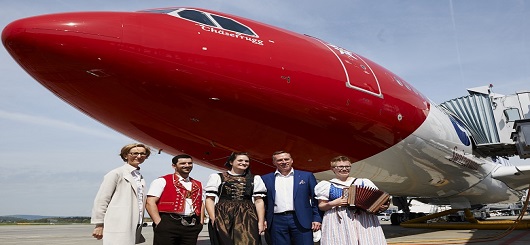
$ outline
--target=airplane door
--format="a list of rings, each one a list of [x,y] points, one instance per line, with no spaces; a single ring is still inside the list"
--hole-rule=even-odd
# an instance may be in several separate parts
[[[361,57],[354,53],[345,49],[332,44],[326,43],[321,40],[317,39],[320,42],[326,46],[337,58],[341,64],[344,70],[345,74],[345,83],[348,88],[355,89],[378,97],[382,97],[382,92],[381,92],[379,83],[376,75],[372,69]]]

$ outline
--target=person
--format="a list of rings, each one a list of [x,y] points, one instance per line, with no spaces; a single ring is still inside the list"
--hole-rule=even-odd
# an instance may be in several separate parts
[[[354,178],[349,176],[352,163],[346,156],[339,156],[331,159],[331,169],[337,177],[329,181],[320,181],[315,188],[316,197],[319,203],[318,205],[321,210],[325,212],[323,217],[322,230],[321,245],[364,244],[387,244],[382,228],[376,215],[359,209],[349,207],[347,200],[343,195],[343,189],[355,185],[368,186],[377,189],[374,183],[368,179],[358,178]],[[388,208],[389,202],[387,202],[379,210],[383,211]]]
[[[192,156],[181,154],[172,158],[172,166],[175,172],[155,179],[152,183],[147,194],[147,199],[146,208],[153,222],[154,237],[153,241],[153,245],[193,245],[197,244],[198,235],[203,228],[202,199],[202,183],[189,176],[193,168]]]
[[[250,171],[250,160],[248,154],[243,152],[233,153],[228,159],[225,165],[229,170],[225,172],[210,175],[205,189],[206,201],[206,209],[210,219],[209,227],[211,243],[215,245],[219,244],[226,245],[250,245],[261,244],[261,239],[260,235],[264,233],[265,227],[265,209],[263,199],[266,193],[265,185],[258,175],[253,175]],[[218,197],[217,205],[215,202]]]
[[[264,182],[267,190],[266,203],[266,210],[267,240],[274,245],[297,244],[309,244],[313,245],[313,233],[320,229],[322,218],[318,209],[314,193],[314,188],[316,185],[316,179],[312,173],[293,169],[293,160],[290,153],[282,151],[274,152],[272,158],[277,171],[261,176]]]
[[[141,233],[144,213],[144,204],[146,199],[144,194],[145,182],[139,171],[140,169],[139,165],[143,163],[150,155],[150,148],[142,144],[135,143],[126,145],[121,149],[120,155],[122,159],[126,164],[122,166],[112,170],[105,175],[95,198],[91,218],[91,223],[96,225],[92,234],[98,240],[103,239],[103,244],[117,245],[122,244],[130,245],[144,242],[145,240]]]

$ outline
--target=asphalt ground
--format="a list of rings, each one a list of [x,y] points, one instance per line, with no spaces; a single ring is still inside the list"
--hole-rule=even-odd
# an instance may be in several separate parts
[[[468,244],[523,245],[530,244],[530,229],[509,231],[505,230],[445,230],[418,228],[405,228],[398,226],[393,226],[387,221],[382,221],[381,224],[387,238],[388,244],[393,244],[397,245],[406,244]],[[91,237],[91,233],[94,225],[80,225],[0,225],[0,244],[5,245],[25,245],[34,244],[67,245],[77,244],[84,245],[100,245],[103,243]],[[199,236],[198,245],[208,245],[210,244],[206,225]],[[147,241],[145,244],[152,244],[153,234],[151,227],[145,227],[143,233]]]

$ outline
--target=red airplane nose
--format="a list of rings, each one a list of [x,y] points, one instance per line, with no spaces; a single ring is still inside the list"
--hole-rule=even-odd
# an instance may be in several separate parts
[[[120,39],[122,36],[121,16],[109,12],[107,13],[69,13],[44,15],[17,20],[7,25],[2,32],[2,40],[5,46],[11,45],[17,42],[18,38],[29,37],[37,41],[40,35],[55,35],[64,37],[71,36],[91,36],[95,38],[103,38]]]
[[[25,71],[50,90],[67,100],[71,97],[81,96],[81,92],[73,84],[86,83],[87,74],[102,76],[105,72],[100,69],[103,63],[112,63],[108,60],[116,55],[116,48],[122,41],[123,32],[121,15],[109,12],[100,12],[98,13],[71,13],[44,15],[14,21],[5,27],[2,33],[2,41],[7,50]],[[73,86],[65,87],[65,83]]]
[[[7,25],[2,32],[2,42],[8,51],[18,63],[34,76],[39,74],[33,74],[40,68],[34,65],[61,63],[65,63],[67,57],[74,55],[78,57],[86,55],[87,57],[96,53],[105,52],[105,46],[99,45],[103,42],[108,43],[117,43],[121,42],[122,32],[122,22],[120,16],[109,12],[105,13],[92,14],[88,13],[74,13],[45,15],[17,20]]]

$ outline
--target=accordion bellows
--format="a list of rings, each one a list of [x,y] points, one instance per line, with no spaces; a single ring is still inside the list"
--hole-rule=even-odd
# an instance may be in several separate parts
[[[385,192],[371,187],[363,186],[352,185],[348,188],[343,188],[343,195],[348,201],[349,206],[363,209],[371,213],[377,213],[382,205],[387,202],[389,198],[389,194]]]

